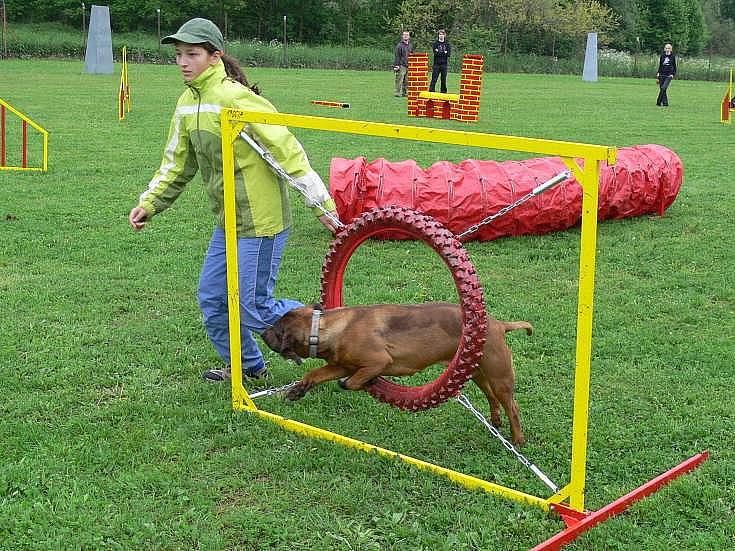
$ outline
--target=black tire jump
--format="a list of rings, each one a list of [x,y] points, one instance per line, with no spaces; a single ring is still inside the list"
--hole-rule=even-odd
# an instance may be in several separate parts
[[[343,277],[346,266],[357,247],[374,235],[386,232],[400,232],[421,240],[437,252],[451,272],[458,292],[463,324],[458,350],[443,373],[433,381],[421,386],[407,387],[382,378],[377,379],[366,389],[372,396],[402,410],[419,411],[438,406],[459,394],[463,386],[474,372],[482,355],[487,333],[487,316],[481,287],[475,269],[462,245],[455,235],[430,216],[406,208],[390,206],[365,212],[338,232],[323,263],[321,298],[325,308],[335,308],[343,306]]]

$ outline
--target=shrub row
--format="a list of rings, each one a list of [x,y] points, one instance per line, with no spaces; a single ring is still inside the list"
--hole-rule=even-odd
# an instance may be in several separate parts
[[[269,43],[253,40],[228,42],[228,53],[238,58],[244,66],[369,70],[389,70],[392,64],[393,53],[374,48],[331,46],[308,46],[296,43],[288,44],[286,48],[276,40]],[[85,38],[81,32],[58,26],[45,26],[40,28],[30,25],[15,25],[7,37],[7,57],[27,58],[59,57],[83,59],[85,50]],[[583,58],[554,58],[529,54],[499,54],[495,52],[486,52],[486,70],[493,72],[530,73],[582,74]],[[656,56],[645,54],[634,55],[614,50],[600,50],[598,72],[602,76],[654,78],[658,60]],[[114,33],[113,48],[116,58],[124,45],[128,47],[129,61],[143,63],[174,63],[173,48],[159,45],[156,37],[141,33]],[[723,58],[678,58],[679,78],[697,80],[726,80],[729,69],[735,61]],[[450,70],[459,71],[462,56],[456,55],[451,59]]]

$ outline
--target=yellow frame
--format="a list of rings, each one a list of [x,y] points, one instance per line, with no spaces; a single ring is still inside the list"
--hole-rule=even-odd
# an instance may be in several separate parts
[[[0,104],[8,110],[29,124],[34,129],[42,134],[43,138],[43,159],[41,167],[27,167],[5,166],[0,166],[0,170],[31,171],[42,171],[46,172],[48,169],[48,131],[33,120],[30,117],[19,111],[0,98]]]
[[[254,413],[291,431],[311,437],[330,441],[357,449],[400,459],[419,468],[440,474],[468,488],[478,489],[537,506],[548,511],[551,504],[566,502],[569,507],[579,512],[584,512],[591,352],[600,161],[612,165],[617,160],[615,147],[501,135],[279,113],[270,113],[225,109],[221,113],[222,144],[224,179],[225,224],[232,378],[232,403],[235,410]],[[576,341],[575,378],[570,483],[548,498],[534,496],[407,456],[258,409],[243,386],[241,351],[235,198],[234,159],[233,144],[248,123],[272,124],[326,131],[534,153],[559,156],[574,174],[583,189]],[[575,158],[584,159],[583,167],[576,163]]]

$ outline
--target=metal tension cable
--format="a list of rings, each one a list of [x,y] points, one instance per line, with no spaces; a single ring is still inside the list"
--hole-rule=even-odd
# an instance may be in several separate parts
[[[336,228],[342,228],[345,226],[334,214],[323,207],[311,197],[307,189],[283,169],[270,153],[262,147],[243,130],[239,135],[246,141],[270,167],[274,171],[277,176],[290,185],[305,197],[310,202],[314,204],[323,214],[329,218]]]
[[[496,428],[492,424],[488,422],[484,415],[475,408],[464,394],[460,393],[457,397],[457,401],[471,412],[488,430],[493,435],[500,440],[503,446],[507,449],[525,466],[530,470],[547,486],[555,493],[559,490],[558,486],[551,481],[542,471],[516,449],[511,442],[504,438]]]
[[[486,225],[527,201],[571,177],[570,171],[563,171],[545,182],[535,187],[531,192],[512,203],[501,209],[496,213],[487,217],[480,222],[471,226],[456,237],[460,240],[478,230],[483,226]]]

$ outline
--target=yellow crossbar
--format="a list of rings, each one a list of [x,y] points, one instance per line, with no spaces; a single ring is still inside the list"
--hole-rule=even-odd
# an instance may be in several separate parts
[[[566,157],[575,157],[614,164],[616,159],[616,151],[615,147],[550,140],[473,132],[362,121],[280,113],[271,113],[228,109],[221,112],[228,123],[244,122],[280,125],[311,129],[371,136],[431,142],[542,154]]]
[[[381,456],[398,459],[419,469],[432,472],[443,476],[469,489],[478,489],[518,501],[537,506],[548,512],[550,501],[508,488],[465,474],[399,453],[303,423],[285,418],[259,409],[245,409],[250,412],[258,415],[292,432],[313,438],[334,442],[341,445],[369,453],[376,453]]]
[[[447,101],[459,101],[459,94],[455,94],[435,92],[423,91],[418,94],[420,98],[440,100]]]

